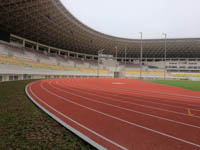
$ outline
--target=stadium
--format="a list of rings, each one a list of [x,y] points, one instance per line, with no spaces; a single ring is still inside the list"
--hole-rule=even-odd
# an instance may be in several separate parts
[[[177,38],[169,39],[165,33],[163,39],[143,39],[143,33],[140,32],[141,39],[132,39],[116,37],[99,32],[87,26],[73,16],[59,0],[0,0],[0,7],[0,115],[1,119],[0,124],[0,149],[72,149],[129,150],[161,149],[166,150],[195,150],[200,149],[200,92],[200,42],[200,38]]]

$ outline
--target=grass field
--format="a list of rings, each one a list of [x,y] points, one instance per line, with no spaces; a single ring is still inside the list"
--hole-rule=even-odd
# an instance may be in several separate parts
[[[32,149],[37,150],[41,149],[50,150],[50,149],[57,150],[94,150],[94,148],[66,129],[51,118],[47,114],[42,111],[27,98],[24,91],[25,86],[31,81],[17,81],[15,82],[10,82],[0,83],[0,150],[19,150]]]
[[[168,85],[177,87],[181,88],[188,89],[196,91],[200,91],[200,81],[195,81],[179,80],[148,80],[155,83],[156,83]]]

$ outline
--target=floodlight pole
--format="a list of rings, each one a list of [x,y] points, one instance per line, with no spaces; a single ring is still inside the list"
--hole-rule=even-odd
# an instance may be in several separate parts
[[[140,45],[141,43],[140,48],[140,79],[142,79],[142,66],[143,52],[143,33],[141,32],[139,32],[141,36],[141,38]]]
[[[165,46],[164,53],[164,69],[165,67],[164,74],[164,80],[166,80],[166,70],[167,72],[166,64],[167,50],[167,35],[168,34],[164,33],[163,34],[165,38],[165,44],[164,48]]]
[[[98,51],[98,63],[97,76],[99,79],[99,67],[100,59],[99,54],[102,54],[104,50],[105,49],[102,49]]]
[[[126,60],[127,50],[127,46],[125,46],[125,68],[126,66]]]

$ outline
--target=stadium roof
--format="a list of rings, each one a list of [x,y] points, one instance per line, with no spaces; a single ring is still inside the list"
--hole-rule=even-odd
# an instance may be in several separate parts
[[[59,0],[1,0],[0,5],[0,29],[19,36],[44,44],[59,48],[70,50],[76,52],[84,53],[89,54],[97,54],[97,51],[101,49],[105,49],[105,53],[115,55],[116,46],[118,50],[118,56],[124,57],[124,51],[127,46],[127,57],[132,57],[136,58],[140,57],[140,39],[128,39],[111,36],[98,32],[90,28],[82,23],[74,17],[72,15],[62,4]],[[182,39],[167,39],[167,57],[174,58],[178,57],[179,58],[183,57],[192,58],[200,58],[200,38],[184,38]],[[164,57],[164,39],[143,39],[143,44],[144,50],[143,57],[155,58]]]

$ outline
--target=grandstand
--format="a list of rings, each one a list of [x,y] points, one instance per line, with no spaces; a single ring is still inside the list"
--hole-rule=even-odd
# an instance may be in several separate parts
[[[76,19],[62,4],[59,0],[36,0],[32,3],[28,2],[22,2],[18,0],[12,1],[3,1],[1,4],[0,19],[0,30],[1,36],[0,41],[1,54],[0,52],[1,62],[11,65],[25,66],[27,67],[47,70],[51,70],[51,74],[47,74],[42,72],[39,74],[50,75],[61,75],[80,76],[82,72],[86,76],[97,76],[97,69],[100,68],[100,76],[114,77],[114,72],[119,72],[124,77],[133,77],[137,78],[143,75],[143,78],[164,78],[165,72],[167,78],[182,79],[192,79],[199,80],[200,66],[200,46],[199,48],[200,39],[196,38],[180,39],[167,39],[167,56],[165,61],[164,54],[164,48],[165,40],[161,39],[143,39],[143,56],[141,60],[140,55],[140,40],[136,39],[127,39],[115,37],[98,32],[86,26]],[[104,48],[104,54],[111,55],[113,56],[113,60],[104,60],[103,64],[98,64],[98,51]],[[15,17],[9,14],[13,14],[18,13]],[[22,7],[24,11],[19,11]],[[20,72],[15,72],[16,75]],[[42,26],[38,23],[41,22]],[[30,75],[29,72],[25,73]],[[137,73],[141,71],[143,73]]]
[[[22,38],[15,35],[11,35],[10,43],[3,41],[0,42],[0,46],[1,50],[0,52],[1,74],[1,81],[8,81],[10,76],[19,76],[15,79],[23,80],[24,75],[29,75],[33,79],[39,78],[54,77],[70,77],[74,76],[95,77],[99,75],[97,73],[99,68],[100,76],[105,77],[114,77],[114,72],[120,72],[122,77],[133,78],[139,78],[141,74],[143,78],[148,79],[163,79],[165,72],[164,66],[165,62],[163,59],[155,58],[147,58],[142,61],[142,69],[140,65],[140,60],[136,58],[125,59],[129,60],[125,63],[123,58],[117,61],[115,57],[107,58],[101,58],[101,62],[98,66],[97,55],[89,55],[82,53],[77,53],[71,52],[66,50],[68,55],[62,55],[63,50],[59,52],[59,48],[48,48],[50,51],[43,51],[39,50],[42,45],[45,50],[48,46],[38,43],[38,50],[31,48],[27,47],[16,42],[17,41],[23,40],[26,46],[27,41],[30,43],[34,43],[34,41],[27,40]],[[194,58],[172,58],[166,60],[166,77],[169,79],[180,79],[199,80],[200,74],[200,62],[198,58],[194,59]],[[60,53],[52,53],[52,49],[56,51]],[[9,66],[2,68],[3,64]],[[24,70],[19,72],[17,66],[22,70]],[[31,67],[35,71],[31,71]],[[22,75],[22,71],[25,74]]]
[[[0,44],[1,51],[0,52],[0,64],[2,81],[6,81],[10,79],[13,80],[12,76],[15,75],[17,80],[21,80],[26,79],[26,75],[29,75],[30,79],[56,77],[71,77],[75,76],[79,77],[83,76],[88,77],[96,77],[97,75],[97,62],[96,60],[90,61],[92,60],[87,60],[83,63],[82,64],[83,59],[70,57],[71,56],[64,57],[60,55],[54,54],[54,55],[38,51],[34,51],[33,49],[22,47],[21,46],[14,43],[9,44],[2,41]],[[101,76],[107,76],[107,77],[111,76],[111,75],[107,69],[103,69],[103,68],[104,67],[100,66],[99,70],[98,70]]]

